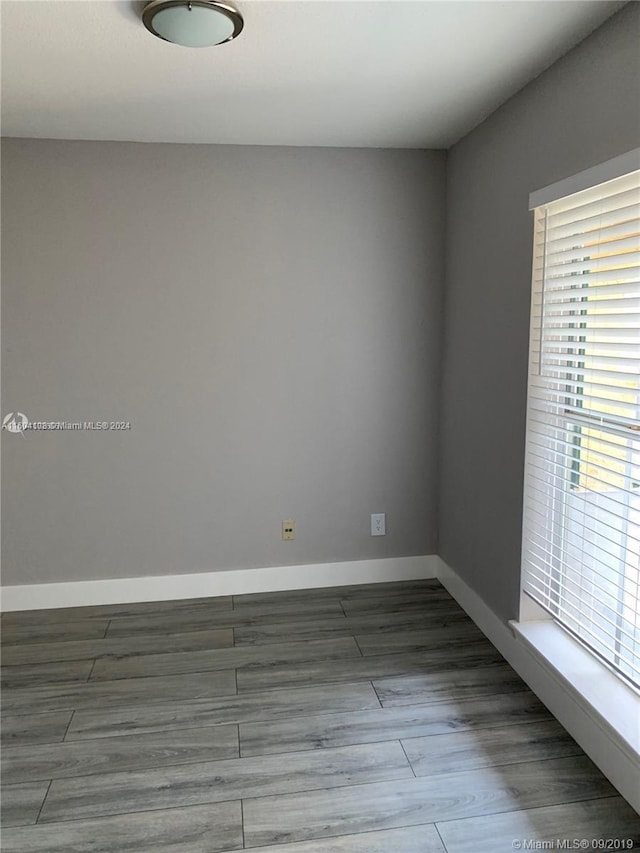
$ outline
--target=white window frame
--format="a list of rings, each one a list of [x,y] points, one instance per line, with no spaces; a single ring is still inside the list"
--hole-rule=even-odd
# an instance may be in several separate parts
[[[537,684],[535,675],[530,682],[557,716],[618,788],[638,807],[637,791],[640,780],[640,698],[635,690],[589,650],[560,627],[550,614],[526,594],[521,591],[519,618],[509,624],[525,655],[523,669],[532,672],[547,672],[544,680]],[[640,147],[613,159],[531,193],[529,200],[530,210],[563,197],[573,194],[629,173],[640,168]]]
[[[546,206],[557,200],[563,200],[583,191],[598,187],[610,181],[640,170],[640,148],[531,194],[530,199],[530,209],[535,211],[536,223],[535,233],[539,241],[543,234],[546,243]],[[553,456],[548,458],[548,463],[556,473],[553,477],[553,485],[549,482],[549,492],[548,501],[562,500],[562,507],[553,513],[553,529],[547,529],[546,540],[550,549],[558,555],[561,568],[557,570],[551,563],[541,570],[537,566],[531,578],[537,578],[533,583],[533,588],[539,587],[538,596],[544,597],[547,583],[542,580],[546,573],[548,581],[557,592],[552,592],[549,606],[550,614],[544,614],[549,618],[554,618],[552,614],[559,611],[553,601],[563,602],[557,591],[565,586],[562,582],[563,566],[571,561],[562,557],[568,544],[565,535],[565,525],[562,519],[566,508],[566,495],[558,493],[557,483],[561,482],[567,474],[567,465],[566,452],[563,445],[557,466]],[[535,389],[540,387],[540,399],[546,399],[549,376],[540,376],[538,381],[537,365],[538,349],[538,336],[542,334],[542,327],[544,304],[540,306],[540,299],[544,299],[544,280],[546,275],[543,260],[541,269],[538,257],[534,254],[532,266],[532,295],[530,357],[528,382],[530,396],[533,390],[533,398],[529,396],[527,416],[527,456],[534,464],[539,452],[530,457],[530,440],[534,441],[532,447],[537,445],[538,432],[534,426],[538,414],[535,399],[538,395]],[[576,612],[569,618],[575,621],[583,606],[572,601],[565,604],[569,608],[567,614]],[[528,550],[526,535],[528,526],[525,521],[523,525],[523,566]],[[526,577],[523,571],[522,585],[523,591],[523,602],[531,597],[524,592]],[[611,665],[615,672],[617,668],[613,659],[608,663],[605,656],[605,665]],[[536,491],[543,487],[544,483],[534,481]],[[559,437],[564,445],[565,426],[562,426],[562,433]],[[602,424],[602,429],[616,433],[615,427],[608,429]],[[575,590],[568,592],[575,600]],[[559,625],[563,622],[562,616],[558,615]],[[578,543],[574,542],[570,549],[575,549]],[[531,439],[529,433],[530,428],[534,431]],[[535,533],[536,541],[542,533]],[[539,546],[534,544],[534,554]],[[539,513],[530,509],[534,516]],[[539,610],[544,609],[532,602]],[[527,490],[525,481],[525,500]],[[576,622],[576,628],[581,623]]]

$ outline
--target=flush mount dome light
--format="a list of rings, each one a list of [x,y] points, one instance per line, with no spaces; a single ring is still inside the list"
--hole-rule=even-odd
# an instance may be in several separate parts
[[[143,23],[149,31],[163,40],[189,47],[203,47],[216,45],[232,40],[242,31],[244,23],[241,14],[231,5],[213,0],[153,0],[145,6],[142,15]]]

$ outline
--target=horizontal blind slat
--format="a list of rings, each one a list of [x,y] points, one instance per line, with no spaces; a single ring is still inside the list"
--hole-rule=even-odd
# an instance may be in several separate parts
[[[624,409],[634,406],[633,389],[627,389],[627,394],[623,399],[620,392],[624,390],[616,386],[607,394],[606,387],[599,385],[590,385],[588,396],[585,397],[584,383],[571,387],[565,387],[558,389],[548,386],[536,386],[532,391],[532,400],[540,400],[545,403],[552,398],[559,407],[563,403],[570,407],[574,407],[581,411],[587,412],[607,406]],[[577,408],[582,405],[581,409]]]
[[[555,599],[554,603],[560,607],[568,605],[567,610],[571,609],[575,612],[583,612],[590,619],[597,620],[601,641],[606,644],[617,644],[629,654],[639,653],[634,648],[638,643],[638,627],[633,621],[625,619],[622,626],[616,623],[619,621],[603,612],[604,608],[598,606],[597,596],[586,586],[575,582],[563,575],[559,577],[541,572],[534,562],[529,564],[531,570],[528,580],[540,590],[546,587],[553,589],[551,596]]]
[[[596,621],[601,631],[600,638],[604,645],[611,647],[617,647],[618,651],[629,658],[638,653],[635,648],[637,644],[637,630],[634,625],[629,629],[620,628],[612,619],[599,611],[597,605],[588,603],[587,599],[590,594],[588,587],[574,584],[571,580],[563,578],[563,596],[556,595],[557,605],[564,609],[563,600],[570,606],[565,609],[583,613],[590,620]],[[532,571],[531,581],[537,580],[540,588],[544,588],[546,577],[537,575]],[[594,636],[598,635],[594,631]]]
[[[534,238],[534,247],[536,254],[541,250],[553,253],[564,251],[569,248],[592,248],[602,246],[615,240],[636,237],[640,232],[640,228],[636,220],[632,218],[619,223],[615,223],[605,226],[601,225],[595,232],[587,233],[573,233],[565,236],[551,237],[547,235],[546,242],[543,229],[538,229]]]
[[[630,282],[638,280],[639,270],[637,265],[633,265],[612,269],[606,269],[589,272],[584,272],[572,274],[565,274],[557,273],[544,278],[551,290],[559,286],[565,287],[570,283],[576,286],[601,286],[607,282],[616,283]]]
[[[598,286],[597,291],[588,284],[580,287],[571,287],[545,288],[544,300],[541,294],[536,294],[534,298],[534,305],[538,299],[542,305],[543,300],[546,305],[555,304],[556,301],[560,301],[569,298],[574,298],[578,299],[585,296],[597,295],[608,298],[615,297],[619,295],[623,296],[627,294],[634,296],[640,295],[640,280],[617,284],[606,284]]]
[[[619,554],[621,559],[633,561],[637,549],[638,537],[635,538],[635,549],[625,548],[622,554],[615,541],[603,534],[596,535],[590,528],[583,531],[585,541],[591,545],[600,545],[603,557],[615,557]],[[531,499],[526,502],[529,524],[527,530],[527,538],[531,540],[537,533],[542,539],[548,520],[545,506],[535,499]],[[585,524],[591,522],[592,516],[585,514]],[[600,574],[595,568],[591,567],[591,571]],[[553,545],[553,541],[548,539],[549,545]],[[606,567],[606,562],[601,564]]]
[[[565,556],[565,563],[560,557],[560,552],[553,541],[545,540],[541,532],[533,526],[527,533],[526,540],[529,544],[529,558],[539,551],[547,555],[553,567],[566,572],[569,566],[570,571],[579,574],[576,569],[567,562],[569,560],[576,564],[576,557],[580,557],[581,549],[577,544],[580,532],[576,532],[567,548],[562,551]],[[598,560],[589,554],[589,566],[582,574],[588,575],[591,583],[596,585],[604,591],[611,592],[611,573],[606,574],[609,564],[606,559],[609,555],[603,551],[602,559]],[[633,591],[632,595],[636,594],[637,584],[631,584]],[[593,544],[589,541],[589,550]],[[631,594],[627,591],[627,595]]]
[[[628,478],[618,474],[617,467],[627,467],[631,469],[628,479],[632,482],[640,483],[640,458],[635,462],[626,463],[626,460],[610,455],[599,449],[590,446],[586,448],[576,443],[563,442],[553,449],[554,459],[554,464],[563,464],[570,469],[572,464],[576,462],[581,451],[588,449],[590,455],[589,472],[597,472],[603,475],[620,476],[622,480]],[[535,460],[543,461],[548,458],[550,449],[542,444],[532,442],[535,448],[531,455],[531,463],[535,465]],[[640,500],[640,487],[637,491]],[[603,482],[608,482],[605,477]],[[626,448],[623,453],[627,454]]]
[[[547,239],[552,240],[570,236],[577,236],[595,238],[595,233],[604,228],[618,227],[622,225],[633,226],[640,217],[640,202],[635,202],[604,214],[598,214],[564,224],[560,224],[556,226],[548,225],[547,230]]]
[[[640,467],[638,453],[625,447],[619,448],[612,444],[608,445],[596,440],[590,442],[587,447],[576,442],[582,437],[579,435],[556,438],[544,436],[537,438],[531,435],[531,447],[527,460],[542,467],[544,462],[555,465],[563,464],[570,469],[572,461],[578,461],[579,453],[587,449],[590,455],[589,464],[590,470],[595,467],[613,473],[617,467],[630,469],[628,476],[631,488],[636,489],[635,484],[640,482]],[[597,460],[602,460],[601,466]]]
[[[624,655],[624,648],[620,649],[616,643],[615,638],[611,637],[610,641],[606,642],[604,637],[598,635],[595,631],[590,623],[594,621],[593,616],[590,616],[587,610],[581,612],[574,610],[573,615],[570,609],[559,602],[556,602],[556,614],[562,614],[566,617],[573,618],[579,627],[609,650],[613,652],[627,662],[628,665],[632,666],[639,656],[637,651],[628,651]],[[539,593],[543,591],[531,584],[530,589]],[[579,614],[587,617],[583,620],[576,618]],[[633,641],[636,646],[638,641]]]
[[[565,248],[559,247],[554,251],[547,251],[547,264],[554,264],[562,260],[577,260],[588,256],[598,258],[606,257],[619,254],[628,249],[635,249],[640,243],[640,234],[625,234],[589,247],[577,247],[570,246]],[[536,249],[541,255],[544,251],[544,242]]]
[[[599,341],[597,345],[598,352],[605,353],[619,353],[622,358],[633,358],[639,361],[640,345],[634,342],[615,341],[605,342]],[[563,354],[568,356],[574,354],[575,343],[561,340],[556,341],[546,338],[542,341],[543,351],[543,355],[548,353],[555,355]]]
[[[595,271],[614,271],[618,268],[625,268],[638,269],[640,265],[640,255],[636,246],[632,246],[628,250],[610,254],[603,257],[583,257],[571,258],[559,257],[557,252],[552,259],[547,255],[545,266],[545,277],[554,279],[561,275],[568,277],[587,275]]]
[[[529,474],[532,469],[540,474],[539,479],[540,486],[528,485],[527,497],[531,497],[537,494],[539,500],[544,507],[546,501],[552,500],[560,504],[566,503],[561,499],[565,496],[565,491],[553,485],[556,479],[550,472],[544,472],[529,459],[526,464],[526,470]],[[611,510],[600,510],[596,507],[584,507],[583,514],[594,523],[598,523],[601,528],[610,530],[609,541],[616,541],[611,534],[616,533],[616,529],[612,523],[615,518],[624,520],[624,503],[607,494],[608,501],[611,505]],[[629,541],[629,547],[633,549],[635,542],[640,542],[638,533],[633,534],[638,525],[629,525],[629,529],[625,530],[625,536]],[[609,522],[603,520],[607,513],[612,517]]]
[[[588,276],[582,276],[580,277],[574,277],[572,282],[572,277],[560,278],[552,282],[551,280],[545,280],[544,287],[544,296],[545,300],[550,295],[562,293],[572,294],[576,296],[598,293],[606,294],[610,292],[609,288],[633,287],[640,288],[640,276],[626,276],[623,280],[618,281],[614,278],[611,280],[601,280],[597,282],[592,281]]]
[[[599,298],[595,293],[594,298],[564,299],[560,301],[548,301],[545,312],[545,317],[579,317],[584,316],[590,318],[601,313],[607,316],[606,312],[612,310],[618,312],[625,311],[633,311],[637,313],[640,309],[640,295],[635,294],[626,296],[619,296],[612,298]]]

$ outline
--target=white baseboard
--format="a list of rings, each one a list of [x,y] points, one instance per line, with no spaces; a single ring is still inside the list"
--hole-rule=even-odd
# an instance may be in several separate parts
[[[434,555],[417,556],[290,566],[283,566],[171,575],[41,584],[6,586],[2,588],[0,596],[0,611],[10,611],[92,605],[193,598],[368,583],[410,580],[436,577],[438,558]]]
[[[640,758],[638,752],[640,733],[638,697],[560,628],[548,622],[518,623],[511,627],[502,622],[475,592],[439,557],[437,575],[440,581],[520,676],[636,811],[640,811]],[[594,667],[600,667],[597,677],[603,683],[594,690]],[[545,632],[548,651],[535,637]],[[558,632],[549,643],[549,630]]]

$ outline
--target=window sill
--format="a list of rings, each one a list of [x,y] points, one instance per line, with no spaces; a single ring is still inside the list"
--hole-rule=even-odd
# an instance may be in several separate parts
[[[546,619],[541,621],[511,622],[510,625],[516,637],[525,643],[541,664],[554,677],[562,682],[564,687],[572,692],[597,725],[630,757],[637,762],[640,758],[640,696],[581,645],[551,620]]]

